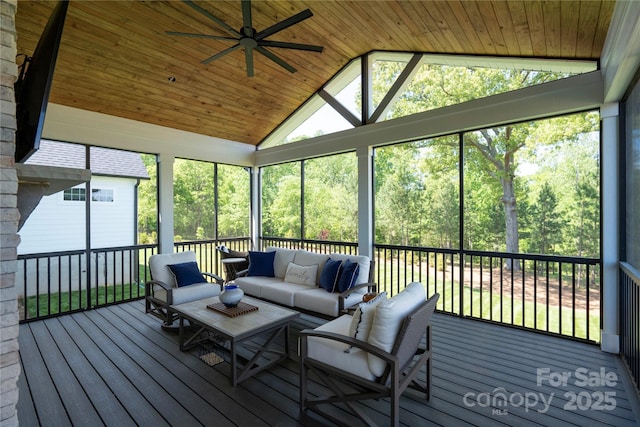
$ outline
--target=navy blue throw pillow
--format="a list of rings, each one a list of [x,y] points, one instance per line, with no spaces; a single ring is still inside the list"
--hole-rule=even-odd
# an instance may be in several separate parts
[[[167,265],[175,279],[177,286],[180,287],[186,286],[197,283],[202,283],[206,282],[206,280],[200,271],[196,262],[187,262],[178,264]]]
[[[321,273],[320,280],[320,287],[321,287],[329,292],[333,292],[335,291],[340,269],[342,265],[342,260],[332,260],[330,257],[326,262]]]
[[[247,276],[258,276],[275,277],[274,270],[275,251],[263,252],[249,251],[249,266]]]
[[[343,292],[353,287],[355,284],[359,274],[359,265],[349,260],[345,260],[342,265],[339,275],[337,285],[337,289],[333,292]]]

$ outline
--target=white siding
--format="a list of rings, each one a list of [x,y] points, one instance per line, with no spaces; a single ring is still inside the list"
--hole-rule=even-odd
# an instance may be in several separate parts
[[[52,195],[43,197],[40,203],[32,213],[20,231],[21,242],[18,248],[18,254],[26,254],[85,249],[85,203],[78,201],[63,201],[63,191]],[[92,188],[113,190],[114,202],[91,202],[92,230],[92,247],[97,248],[130,245],[134,244],[134,225],[135,179],[94,176],[91,183]],[[82,184],[77,188],[83,188]]]
[[[91,242],[92,248],[99,248],[134,245],[135,241],[134,236],[136,220],[134,210],[136,180],[124,178],[93,177],[92,182],[92,189],[113,189],[113,202],[91,202]]]

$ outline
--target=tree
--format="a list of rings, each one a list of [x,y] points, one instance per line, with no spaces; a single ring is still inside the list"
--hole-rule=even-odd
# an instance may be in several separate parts
[[[455,104],[533,85],[560,78],[559,74],[528,71],[424,65],[420,70],[389,114],[389,118],[402,116]],[[504,211],[505,248],[507,252],[516,253],[520,252],[519,243],[518,207],[516,189],[516,172],[518,165],[518,154],[525,150],[534,150],[538,144],[557,141],[565,134],[565,129],[557,128],[543,138],[537,129],[539,122],[512,125],[484,129],[465,134],[465,162],[475,163],[492,179],[500,184],[502,192],[500,198]],[[394,80],[401,65],[391,62],[380,62],[374,77],[385,84]],[[519,264],[511,265],[508,261],[507,268],[519,269]]]
[[[189,240],[198,238],[198,228],[203,228],[200,234],[201,238],[213,238],[215,234],[215,175],[213,163],[188,160],[176,159],[174,166],[174,233]]]
[[[218,237],[244,237],[250,235],[250,176],[249,171],[242,167],[225,165],[218,164]]]
[[[149,180],[142,180],[138,188],[138,232],[140,244],[155,243],[157,238],[157,178],[156,155],[140,154],[142,160],[147,170],[149,176]]]
[[[545,182],[537,198],[535,205],[532,206],[531,213],[531,222],[534,226],[535,230],[530,249],[541,254],[551,254],[555,253],[554,247],[562,242],[562,233],[563,224],[558,209],[558,203],[556,195],[548,182]]]

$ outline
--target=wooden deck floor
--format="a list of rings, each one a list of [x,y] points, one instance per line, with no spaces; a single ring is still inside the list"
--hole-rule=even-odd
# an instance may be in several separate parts
[[[179,352],[176,335],[162,331],[158,320],[144,313],[143,303],[139,301],[21,325],[19,340],[23,370],[19,382],[18,414],[20,426],[190,426],[194,425],[227,426],[325,426],[327,422],[316,415],[300,415],[298,408],[298,363],[293,359],[261,373],[233,388],[229,380],[229,363],[221,363],[211,368],[193,354]],[[406,391],[401,400],[401,423],[410,426],[501,426],[505,425],[584,426],[637,426],[640,418],[637,397],[618,358],[602,352],[595,346],[436,313],[434,324],[433,399],[426,403],[416,391]],[[388,424],[386,401],[372,401],[366,405],[367,410],[380,425]],[[320,324],[322,320],[304,315],[294,325],[293,332]],[[356,425],[347,412],[337,406],[334,411],[346,424]],[[563,374],[568,373],[566,385],[553,382]],[[590,377],[590,384],[581,387],[584,377]],[[547,375],[538,375],[538,369],[548,369]],[[506,405],[502,405],[501,395],[507,398]]]

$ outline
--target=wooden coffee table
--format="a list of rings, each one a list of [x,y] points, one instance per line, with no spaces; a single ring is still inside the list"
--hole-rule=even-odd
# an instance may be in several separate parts
[[[207,307],[207,305],[219,303],[219,297],[213,297],[171,306],[172,310],[176,312],[179,318],[179,341],[181,351],[186,351],[205,341],[212,341],[209,332],[229,342],[230,360],[233,386],[259,372],[284,360],[289,357],[289,323],[300,316],[299,312],[253,298],[244,296],[241,302],[258,307],[259,310],[233,317],[221,313]],[[267,337],[265,342],[260,345],[248,342],[263,334]],[[280,339],[284,339],[284,352],[281,347],[275,347]],[[193,326],[187,327],[185,320],[190,321]],[[249,358],[240,356],[240,350],[243,356],[250,354]]]

